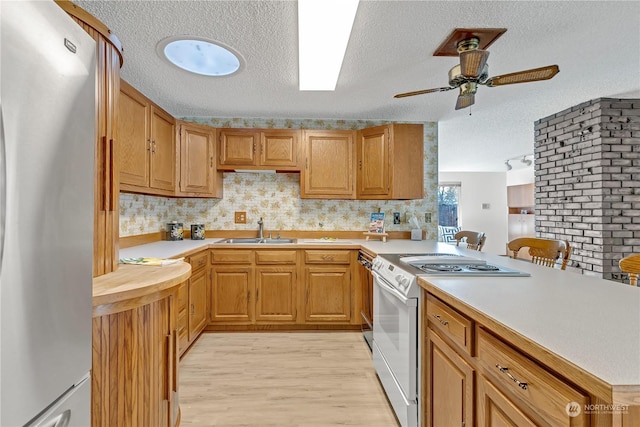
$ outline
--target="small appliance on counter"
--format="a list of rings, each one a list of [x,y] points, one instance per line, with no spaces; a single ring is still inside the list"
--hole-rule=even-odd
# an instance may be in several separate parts
[[[204,224],[192,224],[191,227],[191,239],[194,240],[204,240],[205,238],[205,228]]]
[[[166,224],[166,240],[173,241],[182,241],[183,239],[184,232],[183,228],[183,224],[176,221],[174,221]]]

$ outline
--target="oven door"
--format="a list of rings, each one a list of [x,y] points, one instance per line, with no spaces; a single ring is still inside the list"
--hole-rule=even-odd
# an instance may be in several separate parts
[[[374,296],[373,339],[374,343],[405,398],[409,402],[415,401],[417,397],[418,349],[418,318],[417,311],[418,299],[404,297],[374,271]]]

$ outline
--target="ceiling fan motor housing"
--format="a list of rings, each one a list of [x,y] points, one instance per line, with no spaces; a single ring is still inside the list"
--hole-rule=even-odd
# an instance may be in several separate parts
[[[467,77],[461,74],[461,66],[458,64],[451,68],[449,72],[449,85],[453,87],[458,87],[464,83],[471,82],[477,83],[478,82],[482,82],[488,78],[488,64],[485,64],[480,74],[476,77]]]

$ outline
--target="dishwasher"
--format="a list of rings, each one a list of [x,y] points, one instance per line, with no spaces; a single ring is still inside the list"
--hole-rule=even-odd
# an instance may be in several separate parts
[[[373,256],[365,251],[360,250],[358,257],[360,282],[361,286],[362,301],[361,308],[361,323],[363,336],[370,349],[372,349],[373,335],[373,281],[372,268]]]

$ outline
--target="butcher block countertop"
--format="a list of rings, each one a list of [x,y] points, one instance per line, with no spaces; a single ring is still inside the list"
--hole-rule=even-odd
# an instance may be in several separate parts
[[[93,279],[93,313],[94,317],[110,314],[144,304],[160,297],[164,292],[188,279],[191,274],[191,265],[184,262],[179,262],[164,266],[156,266],[120,264],[117,270],[111,273],[100,276]]]

